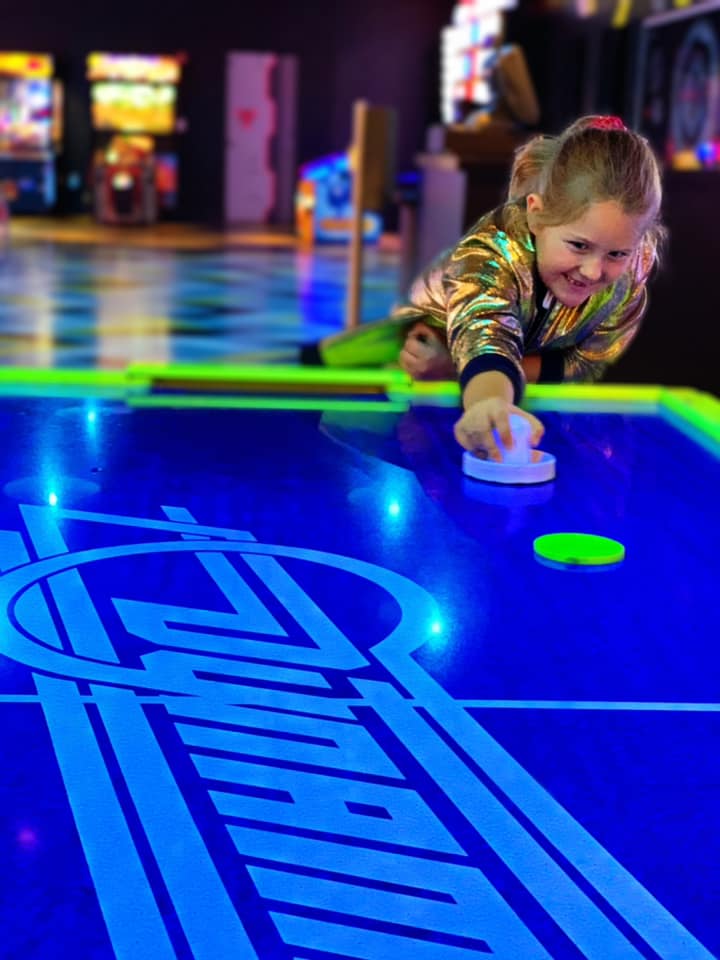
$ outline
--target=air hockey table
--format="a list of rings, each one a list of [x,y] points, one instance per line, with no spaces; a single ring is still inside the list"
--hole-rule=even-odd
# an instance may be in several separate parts
[[[455,387],[411,384],[398,372],[159,368],[138,365],[116,373],[2,371],[0,414],[4,435],[0,501],[0,775],[2,956],[21,960],[472,960],[485,955],[503,960],[709,960],[720,955],[720,654],[720,510],[720,402],[707,394],[656,387],[533,387],[526,401],[547,426],[542,448],[557,456],[556,480],[532,487],[495,486],[464,477],[451,428],[458,411]],[[605,568],[558,568],[539,563],[532,550],[535,536],[569,530],[613,536],[627,548],[623,563]]]

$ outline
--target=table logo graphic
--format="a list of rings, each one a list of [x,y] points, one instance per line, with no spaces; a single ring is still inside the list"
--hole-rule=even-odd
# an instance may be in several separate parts
[[[163,507],[163,520],[23,504],[20,510],[26,532],[0,531],[1,654],[30,669],[112,945],[117,960],[349,957],[364,960],[473,960],[484,953],[503,960],[550,960],[554,942],[573,941],[572,954],[599,960],[655,956],[711,960],[711,954],[413,659],[437,616],[435,599],[414,581],[372,563],[310,549],[258,543],[249,532],[200,524],[183,507]],[[299,565],[338,571],[381,588],[400,611],[392,631],[363,651],[340,630],[297,576]],[[163,587],[178,562],[195,564],[207,607],[163,601]],[[151,557],[158,575],[150,590],[126,571]],[[76,531],[81,531],[83,549],[69,549]]]

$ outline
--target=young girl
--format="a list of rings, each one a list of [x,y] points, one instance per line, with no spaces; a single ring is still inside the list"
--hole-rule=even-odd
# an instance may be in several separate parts
[[[590,116],[576,121],[557,138],[537,136],[515,154],[507,203],[479,219],[454,248],[440,257],[412,284],[408,302],[394,311],[391,319],[325,340],[319,347],[323,362],[335,365],[370,363],[372,351],[386,343],[389,329],[405,334],[398,362],[414,379],[460,378],[464,412],[454,427],[460,445],[480,456],[500,458],[493,430],[507,446],[511,444],[509,413],[519,413],[531,422],[533,445],[544,432],[540,420],[518,408],[526,383],[595,380],[624,352],[636,334],[647,305],[646,285],[664,230],[658,220],[662,187],[657,161],[645,139],[626,128],[618,118]]]

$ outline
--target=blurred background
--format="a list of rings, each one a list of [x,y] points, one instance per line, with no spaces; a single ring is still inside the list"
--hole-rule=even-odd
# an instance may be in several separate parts
[[[556,133],[581,113],[613,113],[648,136],[666,171],[664,217],[671,234],[663,266],[653,282],[651,310],[638,341],[609,375],[614,380],[688,385],[716,392],[716,212],[720,207],[720,3],[661,0],[389,0],[242,3],[145,3],[129,0],[111,8],[87,1],[28,0],[4,9],[0,69],[0,176],[11,243],[57,243],[79,226],[113,229],[114,243],[136,245],[144,232],[178,238],[188,229],[219,247],[242,235],[244,250],[251,246],[335,253],[348,241],[352,174],[353,104],[359,99],[387,108],[392,121],[382,160],[390,170],[382,201],[366,212],[365,240],[384,255],[368,262],[388,284],[386,300],[373,303],[375,314],[389,306],[411,274],[502,198],[513,150],[534,132]],[[397,270],[397,280],[386,281],[388,264]]]

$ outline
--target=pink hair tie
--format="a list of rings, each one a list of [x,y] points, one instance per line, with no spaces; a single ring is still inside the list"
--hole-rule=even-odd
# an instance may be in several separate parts
[[[627,128],[619,116],[607,115],[605,116],[599,116],[595,118],[587,124],[587,128],[591,129],[610,130],[617,130],[626,131]]]

